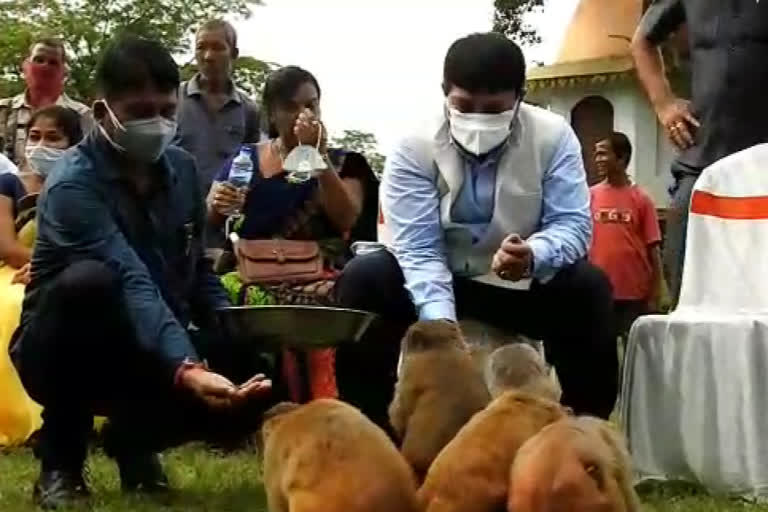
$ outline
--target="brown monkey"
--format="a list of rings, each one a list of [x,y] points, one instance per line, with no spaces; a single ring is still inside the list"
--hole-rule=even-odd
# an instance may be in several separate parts
[[[389,409],[390,424],[401,441],[401,451],[406,460],[413,468],[418,480],[423,478],[435,457],[469,419],[489,403],[490,397],[482,376],[475,367],[459,328],[455,323],[442,320],[417,322],[406,332],[402,344],[403,361],[394,397]]]
[[[494,512],[506,506],[510,471],[515,456],[520,446],[547,425],[564,417],[565,412],[559,404],[524,392],[510,391],[502,394],[469,421],[435,459],[418,494],[420,505],[425,512]]]
[[[528,392],[555,401],[559,402],[562,392],[560,385],[550,376],[550,370],[538,351],[526,343],[515,343],[500,347],[489,356],[485,369],[485,379],[491,395],[495,397],[506,391],[515,389]]]
[[[264,483],[270,512],[417,512],[415,479],[409,467],[385,432],[352,406],[334,399],[319,399],[305,405],[279,404],[265,414],[266,420],[262,428],[264,451]]]
[[[639,500],[632,485],[631,462],[624,441],[616,430],[605,421],[589,417],[563,419],[547,427],[523,445],[518,453],[511,472],[508,512],[640,512]]]
[[[507,344],[522,342],[525,340],[522,336],[492,326],[471,318],[462,318],[459,322],[460,329],[467,341],[470,353],[475,361],[476,366],[482,375],[484,374],[487,363],[492,352],[498,348]]]

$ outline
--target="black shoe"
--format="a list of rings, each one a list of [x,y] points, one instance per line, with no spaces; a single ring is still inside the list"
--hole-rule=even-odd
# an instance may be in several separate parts
[[[42,471],[39,478],[34,487],[33,495],[33,499],[36,505],[45,510],[52,510],[70,505],[74,502],[88,497],[90,494],[81,472],[75,471],[52,470],[50,471]]]
[[[167,477],[164,472],[158,455],[153,453],[151,454],[132,456],[122,456],[117,458],[118,465],[122,489],[127,492],[162,493],[169,491],[169,483]]]

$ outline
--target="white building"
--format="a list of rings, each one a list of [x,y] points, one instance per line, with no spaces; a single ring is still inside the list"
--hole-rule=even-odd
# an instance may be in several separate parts
[[[646,189],[660,209],[667,206],[668,200],[668,188],[671,183],[670,166],[675,152],[644,93],[636,75],[629,49],[631,38],[643,12],[643,0],[582,0],[573,17],[556,62],[551,65],[529,69],[527,85],[527,101],[549,109],[569,119],[582,144],[586,168],[591,185],[597,181],[592,156],[594,144],[612,130],[626,133],[635,151],[628,171],[635,182]]]

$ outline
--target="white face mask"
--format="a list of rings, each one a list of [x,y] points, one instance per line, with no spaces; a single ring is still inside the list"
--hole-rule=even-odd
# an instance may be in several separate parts
[[[56,163],[62,156],[66,150],[39,145],[31,146],[27,145],[25,149],[25,154],[26,160],[30,168],[37,174],[44,178],[46,178]]]
[[[318,142],[316,146],[300,144],[293,149],[285,158],[283,162],[283,169],[288,173],[287,177],[289,181],[297,183],[303,182],[308,180],[319,172],[329,168],[319,151],[319,146],[322,135],[322,124],[319,124]]]
[[[111,138],[100,123],[99,128],[106,139],[119,151],[138,162],[147,163],[153,163],[158,160],[174,138],[177,128],[177,123],[161,116],[156,116],[151,118],[134,120],[121,123],[114,114],[105,101],[104,105],[112,123],[116,128],[115,135]]]
[[[451,134],[454,140],[466,150],[475,155],[483,155],[505,142],[509,136],[512,124],[517,114],[520,103],[519,100],[514,109],[495,114],[471,113],[462,113],[448,105],[448,116]]]

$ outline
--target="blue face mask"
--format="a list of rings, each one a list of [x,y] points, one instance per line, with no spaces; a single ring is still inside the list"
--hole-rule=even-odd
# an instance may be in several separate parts
[[[28,164],[32,171],[44,178],[46,178],[56,163],[64,154],[66,150],[39,145],[31,146],[27,145],[25,149],[25,156]]]

